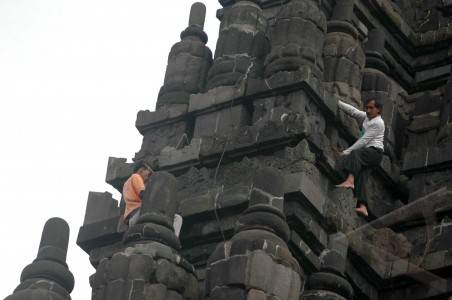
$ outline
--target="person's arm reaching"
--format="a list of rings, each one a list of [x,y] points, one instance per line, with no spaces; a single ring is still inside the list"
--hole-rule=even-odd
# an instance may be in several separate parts
[[[366,117],[366,113],[365,112],[358,109],[353,106],[343,102],[339,100],[338,103],[339,108],[343,111],[348,115],[356,119],[357,119],[360,123],[363,122]]]
[[[342,152],[344,155],[348,155],[351,151],[359,149],[365,147],[370,141],[374,139],[379,135],[381,134],[381,129],[379,124],[378,123],[374,123],[369,125],[369,126],[362,137],[357,140],[354,144],[347,149]]]

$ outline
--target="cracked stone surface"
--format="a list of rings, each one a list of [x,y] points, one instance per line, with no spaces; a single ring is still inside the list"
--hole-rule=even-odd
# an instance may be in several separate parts
[[[187,27],[172,48],[155,110],[146,108],[138,113],[135,125],[143,137],[142,145],[131,158],[151,164],[158,174],[146,188],[142,213],[137,224],[129,229],[121,224],[122,207],[109,193],[93,192],[89,194],[84,223],[76,243],[87,252],[96,272],[90,279],[94,299],[267,299],[326,299],[401,300],[446,299],[452,292],[451,264],[452,158],[452,84],[450,52],[452,1],[358,0],[221,0],[217,16],[221,24],[214,56],[206,46],[208,29],[204,29],[205,7],[200,3],[193,4]],[[366,100],[378,98],[384,102],[382,113],[386,126],[384,160],[371,173],[365,185],[371,218],[365,219],[356,214],[353,191],[334,187],[344,178],[339,153],[360,137],[359,125],[338,109],[338,99],[362,109]],[[133,163],[124,158],[111,157],[108,164],[106,181],[119,191],[132,172]],[[173,234],[171,222],[176,212],[184,218],[179,238]]]

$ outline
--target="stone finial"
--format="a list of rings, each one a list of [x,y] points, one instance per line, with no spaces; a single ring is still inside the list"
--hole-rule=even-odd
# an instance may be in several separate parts
[[[208,38],[207,34],[203,30],[206,13],[206,8],[204,4],[196,1],[191,8],[188,26],[180,35],[181,41],[172,46],[168,59],[168,63],[165,76],[164,83],[159,92],[157,103],[157,108],[171,111],[171,107],[176,107],[176,111],[185,112],[188,108],[190,95],[199,93],[204,91],[207,78],[207,74],[212,64],[212,52],[206,45]]]
[[[204,4],[199,2],[195,2],[191,7],[188,26],[181,34],[181,41],[188,37],[199,38],[203,44],[206,44],[208,40],[207,34],[203,31],[204,27],[205,20],[206,14],[206,8]]]
[[[200,27],[198,28],[203,29],[204,27],[205,20],[206,14],[206,7],[203,3],[199,2],[197,2],[192,4],[190,14],[188,27],[193,26]]]
[[[66,300],[71,299],[69,294],[73,290],[74,284],[74,278],[72,274],[69,270],[66,263],[66,257],[69,238],[69,226],[63,219],[57,218],[52,218],[47,221],[44,227],[38,252],[37,257],[31,264],[25,267],[21,275],[21,282],[12,295],[6,298],[8,300],[27,300],[31,299],[40,300],[46,300],[50,299],[61,300]]]
[[[35,261],[48,259],[57,261],[62,264],[66,265],[66,257],[68,245],[69,237],[69,227],[67,223],[62,219],[58,218],[52,218],[47,221],[43,229],[39,248],[36,260]]]
[[[145,190],[142,201],[142,205],[139,219],[135,225],[131,226],[125,236],[125,242],[148,240],[156,241],[167,245],[177,250],[181,247],[178,239],[174,233],[173,224],[174,216],[178,209],[177,190],[177,180],[174,176],[167,172],[156,172],[150,179],[150,181]]]

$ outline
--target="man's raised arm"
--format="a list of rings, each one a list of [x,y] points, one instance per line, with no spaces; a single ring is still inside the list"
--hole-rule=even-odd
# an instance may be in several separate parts
[[[350,105],[339,100],[338,102],[339,108],[345,112],[348,115],[354,118],[359,122],[363,122],[366,117],[366,113]]]

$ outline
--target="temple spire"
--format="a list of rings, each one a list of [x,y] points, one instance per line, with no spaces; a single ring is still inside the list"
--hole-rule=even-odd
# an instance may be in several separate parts
[[[207,73],[210,68],[212,61],[212,54],[210,50],[206,45],[208,38],[207,34],[203,31],[206,13],[206,8],[204,4],[196,1],[191,8],[188,26],[180,35],[181,41],[175,44],[171,50],[168,59],[168,63],[165,76],[164,83],[160,90],[157,103],[157,107],[168,105],[185,105],[188,109],[190,95],[202,92],[205,86]]]

